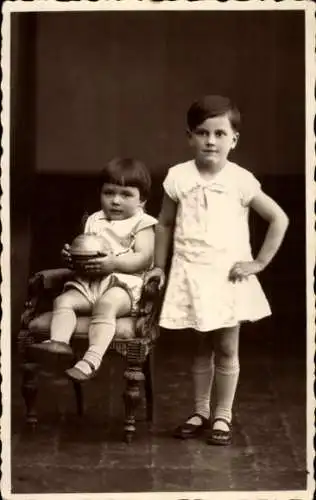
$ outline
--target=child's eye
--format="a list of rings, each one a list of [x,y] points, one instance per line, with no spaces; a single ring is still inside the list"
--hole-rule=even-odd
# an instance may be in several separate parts
[[[215,132],[215,134],[217,137],[221,137],[226,135],[225,131],[221,130],[219,130]]]
[[[208,132],[204,130],[200,129],[199,128],[196,132],[197,135],[201,137],[206,137],[208,134]]]
[[[124,191],[123,193],[122,191],[122,196],[128,198],[133,196],[133,193],[132,193],[128,191]]]
[[[114,191],[109,189],[106,189],[102,191],[102,194],[106,196],[110,196],[114,194]]]

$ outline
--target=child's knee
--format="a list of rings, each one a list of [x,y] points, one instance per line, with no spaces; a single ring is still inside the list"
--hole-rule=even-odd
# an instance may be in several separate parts
[[[53,305],[54,310],[59,309],[67,308],[68,309],[73,309],[74,303],[73,305],[73,301],[69,295],[70,294],[62,294],[55,298]]]
[[[117,306],[116,302],[107,297],[103,297],[102,300],[97,301],[94,306],[93,309],[92,314],[95,316],[106,316],[104,317],[115,315],[115,312],[117,308]]]
[[[238,359],[238,341],[235,339],[230,338],[226,339],[223,337],[217,345],[217,350],[216,355],[222,358],[224,358],[228,360]]]
[[[224,329],[218,332],[215,338],[214,348],[215,352],[215,356],[217,359],[222,358],[226,359],[227,361],[237,359],[238,361],[239,341],[239,328],[227,328],[229,329]]]
[[[131,300],[129,295],[125,289],[117,287],[114,287],[109,290],[103,295],[99,299],[95,304],[93,308],[93,315],[96,316],[112,317],[121,316],[126,314],[130,311],[131,305]]]

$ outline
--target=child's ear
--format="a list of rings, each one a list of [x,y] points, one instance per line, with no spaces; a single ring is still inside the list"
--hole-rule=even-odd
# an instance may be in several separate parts
[[[191,145],[192,133],[193,132],[189,129],[186,129],[186,134],[189,144],[190,145]]]
[[[141,200],[139,204],[139,206],[143,209],[144,209],[146,204],[147,200]]]
[[[231,149],[235,149],[236,145],[237,146],[239,138],[239,133],[237,132],[234,133],[233,141]]]

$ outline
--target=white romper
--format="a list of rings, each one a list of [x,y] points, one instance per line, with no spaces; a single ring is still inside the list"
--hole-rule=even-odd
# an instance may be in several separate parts
[[[90,215],[85,223],[84,233],[92,233],[105,238],[110,245],[112,252],[116,255],[134,251],[134,242],[136,233],[148,227],[154,226],[157,222],[156,219],[140,210],[133,216],[127,219],[110,221],[106,219],[104,212],[101,210]],[[91,280],[78,276],[65,284],[65,290],[73,288],[79,290],[93,305],[111,286],[121,286],[129,293],[132,303],[132,312],[136,310],[140,297],[143,284],[143,273],[135,274],[131,274],[114,272],[107,276]]]
[[[240,282],[234,283],[228,279],[230,269],[238,261],[253,261],[250,243],[248,216],[250,200],[261,190],[260,184],[251,173],[230,161],[210,182],[202,178],[193,160],[171,167],[163,184],[167,196],[178,203],[174,237],[174,249],[170,272],[160,319],[160,326],[171,329],[192,328],[199,331],[208,331],[233,326],[242,321],[254,321],[272,314],[269,305],[257,277],[252,275]]]

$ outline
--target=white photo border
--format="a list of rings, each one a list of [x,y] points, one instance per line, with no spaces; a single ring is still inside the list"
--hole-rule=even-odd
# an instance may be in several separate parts
[[[107,0],[92,2],[86,0],[63,2],[56,0],[36,0],[32,2],[16,1],[5,1],[3,6],[1,66],[2,70],[2,101],[1,122],[3,129],[2,139],[1,176],[2,199],[1,204],[2,243],[1,264],[2,275],[1,292],[2,305],[1,334],[2,415],[1,420],[2,462],[1,495],[6,500],[13,499],[28,500],[64,498],[83,500],[99,499],[106,500],[138,500],[142,499],[187,500],[309,500],[313,498],[315,484],[313,471],[314,449],[313,445],[315,400],[313,391],[315,342],[315,319],[314,272],[316,249],[315,244],[314,213],[315,191],[314,177],[315,167],[315,146],[314,123],[316,109],[314,92],[316,79],[315,52],[315,7],[313,2],[302,0],[285,0],[278,2],[271,0],[248,0],[244,1],[232,0],[223,3],[216,0],[200,0],[196,1],[182,0],[166,0],[157,2],[149,0]],[[83,11],[127,11],[125,10],[176,11],[194,11],[198,10],[213,11],[244,11],[255,10],[262,11],[277,10],[282,11],[293,10],[305,12],[305,38],[306,86],[305,90],[306,106],[306,254],[307,340],[307,459],[308,485],[305,491],[243,492],[165,492],[117,493],[33,494],[12,494],[11,489],[11,423],[10,416],[11,399],[10,380],[11,338],[10,287],[11,280],[10,271],[10,201],[9,197],[10,183],[9,177],[10,169],[10,139],[9,135],[10,125],[10,15],[14,12]]]

